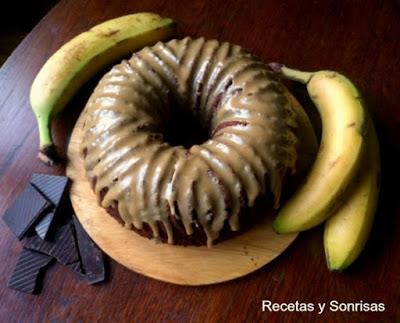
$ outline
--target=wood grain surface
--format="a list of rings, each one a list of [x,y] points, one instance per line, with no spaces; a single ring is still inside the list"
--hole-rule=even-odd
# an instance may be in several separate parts
[[[360,88],[376,122],[382,150],[382,192],[376,221],[370,241],[358,262],[343,274],[326,271],[322,245],[321,227],[302,234],[283,256],[257,271],[237,280],[216,285],[199,287],[184,287],[156,281],[135,273],[114,262],[110,262],[110,281],[97,286],[89,286],[78,280],[65,268],[58,265],[51,268],[46,277],[42,293],[36,296],[22,294],[5,287],[21,247],[4,223],[0,220],[0,322],[108,322],[112,320],[120,322],[282,322],[400,322],[400,256],[398,238],[400,234],[400,201],[398,197],[400,141],[400,114],[399,99],[400,77],[400,7],[397,1],[387,0],[351,1],[325,0],[252,1],[248,0],[227,1],[119,0],[71,0],[60,2],[31,32],[9,58],[0,71],[0,215],[4,212],[27,183],[32,171],[64,174],[64,167],[48,168],[36,160],[38,140],[36,126],[28,101],[30,84],[45,60],[63,43],[75,35],[106,19],[137,11],[154,11],[174,18],[178,23],[179,35],[201,36],[234,42],[247,48],[266,61],[279,61],[291,66],[309,70],[327,68],[338,70],[348,75]],[[278,302],[327,302],[334,300],[345,302],[384,302],[386,310],[382,313],[360,312],[333,312],[326,310],[321,316],[316,313],[261,312],[262,299]],[[54,127],[57,142],[66,142],[75,121],[94,85],[94,80],[84,88],[71,103]],[[301,87],[292,86],[293,92],[305,105],[309,103]]]

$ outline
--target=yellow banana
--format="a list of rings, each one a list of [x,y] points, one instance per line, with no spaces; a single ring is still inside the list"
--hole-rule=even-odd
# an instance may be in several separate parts
[[[367,240],[371,229],[379,195],[379,179],[380,169],[379,146],[378,141],[371,121],[367,140],[365,156],[361,162],[361,166],[352,184],[346,194],[347,195],[343,203],[327,221],[325,225],[324,238],[324,244],[327,263],[329,269],[341,271],[349,266],[358,256],[361,252]]]
[[[307,90],[321,117],[322,123],[322,134],[320,147],[314,163],[304,181],[293,195],[283,206],[273,223],[274,230],[279,233],[299,232],[313,227],[324,221],[334,210],[343,199],[343,193],[354,176],[358,168],[364,146],[366,132],[368,124],[364,108],[357,90],[348,78],[334,71],[320,71],[313,73],[297,71],[278,64],[274,63],[269,65],[284,77],[301,82],[307,85]]]
[[[85,82],[98,71],[107,65],[143,47],[169,38],[173,35],[175,23],[172,19],[162,17],[153,13],[137,13],[116,18],[97,25],[88,31],[80,34],[68,42],[50,57],[39,72],[32,84],[30,94],[30,102],[38,123],[40,140],[40,148],[39,159],[51,165],[57,157],[56,150],[52,140],[51,131],[51,123],[53,116],[63,108],[79,88]]]

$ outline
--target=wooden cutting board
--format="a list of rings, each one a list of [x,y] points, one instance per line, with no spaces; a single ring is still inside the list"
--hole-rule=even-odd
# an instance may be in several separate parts
[[[83,161],[80,153],[79,146],[82,141],[82,127],[84,118],[82,113],[72,132],[68,150],[67,176],[72,179],[72,186],[70,191],[72,204],[78,218],[87,232],[103,251],[116,261],[134,271],[153,278],[172,283],[186,285],[202,285],[223,282],[243,276],[256,270],[270,262],[279,255],[293,242],[298,234],[278,235],[271,229],[272,215],[266,214],[262,221],[244,233],[233,238],[219,243],[211,248],[190,246],[178,246],[163,244],[157,244],[153,241],[142,237],[134,232],[126,229],[97,204],[96,197],[89,184],[84,174]],[[303,145],[301,149],[304,153],[302,158],[302,162],[314,153],[316,148],[315,138],[310,122],[298,103],[294,101],[298,115],[298,121],[302,130]]]

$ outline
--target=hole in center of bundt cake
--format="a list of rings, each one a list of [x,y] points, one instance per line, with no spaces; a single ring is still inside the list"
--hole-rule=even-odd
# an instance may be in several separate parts
[[[202,144],[209,138],[208,133],[208,128],[201,122],[201,118],[195,115],[188,109],[178,106],[171,108],[172,114],[166,122],[164,132],[164,138],[166,142],[173,146],[177,146],[181,145],[188,149],[192,146],[198,144]]]

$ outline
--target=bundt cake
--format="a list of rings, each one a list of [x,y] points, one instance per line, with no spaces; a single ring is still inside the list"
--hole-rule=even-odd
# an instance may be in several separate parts
[[[284,175],[294,169],[296,161],[296,119],[286,91],[266,65],[239,46],[214,40],[185,38],[157,44],[143,49],[113,68],[101,80],[91,96],[85,108],[84,138],[81,147],[86,173],[100,204],[112,214],[121,218],[126,227],[131,228],[140,234],[170,243],[180,244],[184,236],[185,243],[194,244],[200,235],[204,237],[203,242],[209,246],[219,237],[221,230],[238,231],[243,210],[254,205],[255,199],[269,190],[273,194],[275,207],[279,202]],[[187,147],[169,142],[166,134],[174,119],[189,112],[209,135],[204,142]]]

